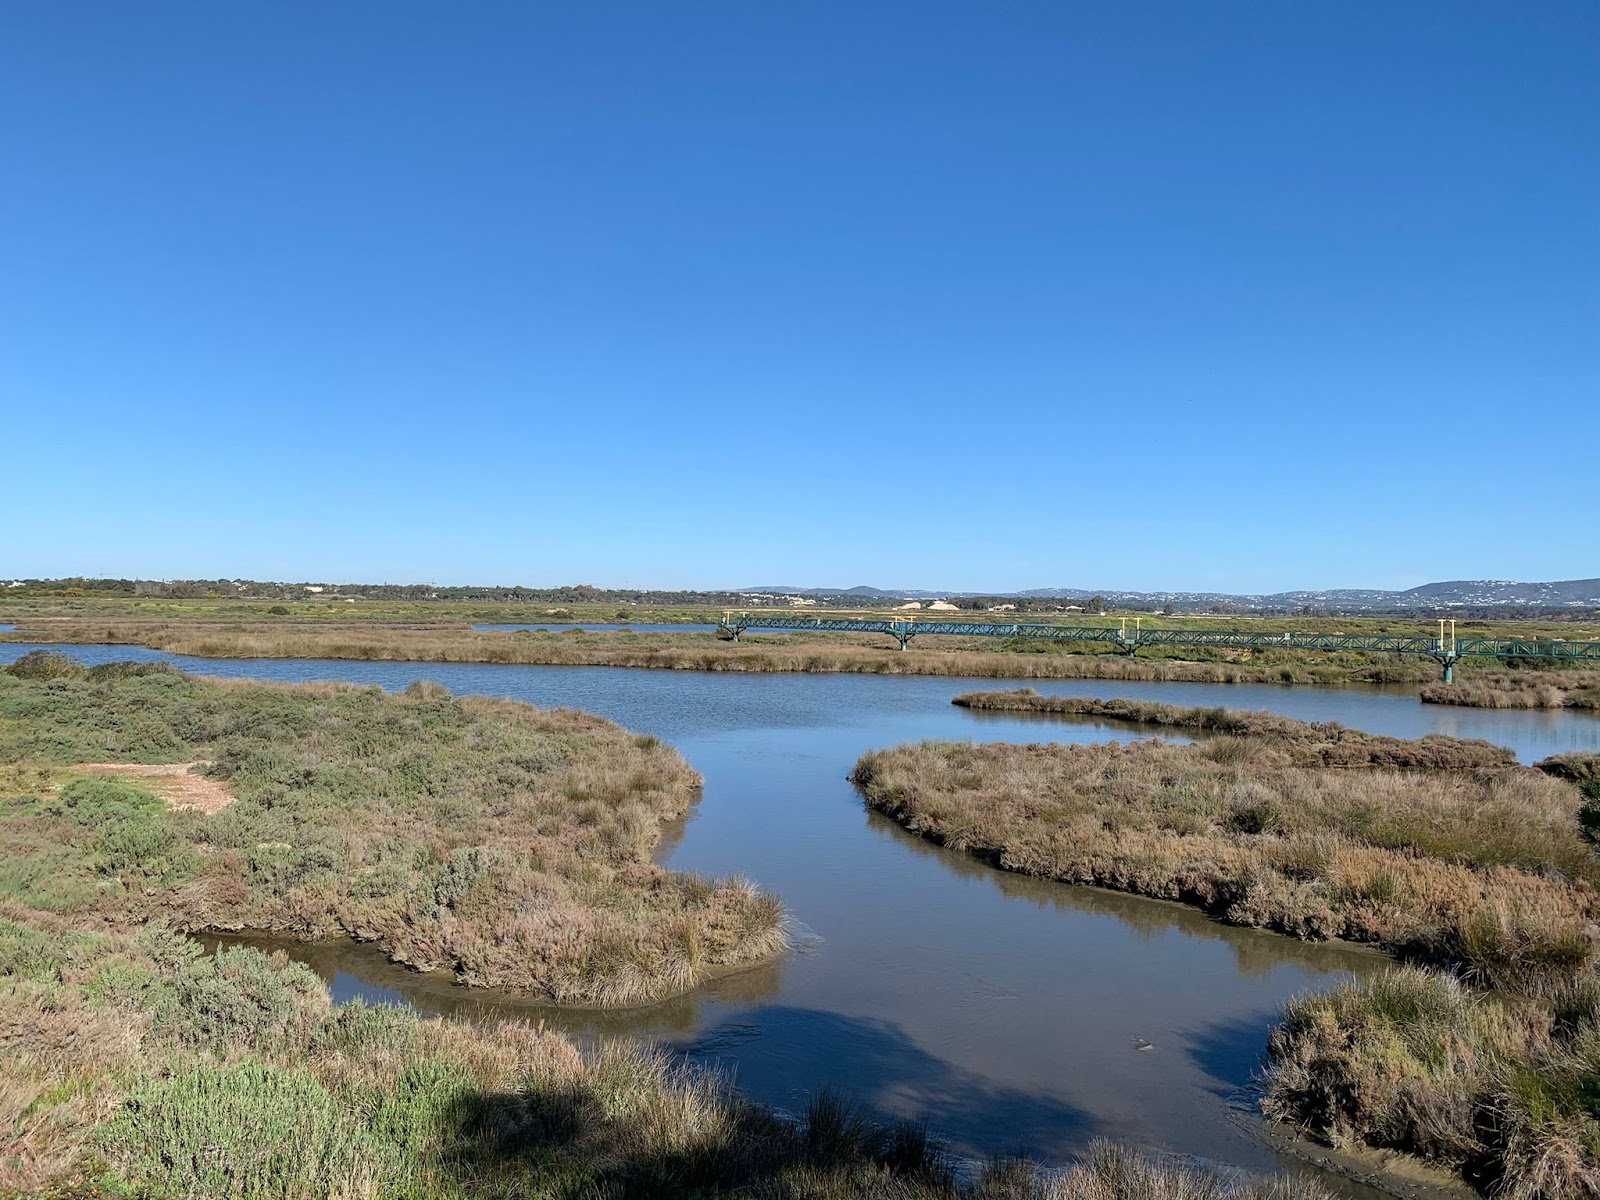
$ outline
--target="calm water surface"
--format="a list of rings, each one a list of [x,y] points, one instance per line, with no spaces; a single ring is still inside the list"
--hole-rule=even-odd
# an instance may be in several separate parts
[[[368,947],[299,946],[294,953],[328,978],[335,995],[400,998],[430,1012],[530,1013],[580,1036],[633,1035],[658,1039],[694,1059],[723,1066],[754,1096],[792,1110],[821,1085],[839,1085],[890,1111],[922,1115],[960,1150],[982,1154],[1022,1148],[1063,1159],[1103,1135],[1263,1170],[1280,1164],[1240,1115],[1274,1015],[1288,995],[1382,968],[1377,953],[1226,927],[1181,906],[1006,875],[916,839],[866,809],[845,777],[862,751],[925,738],[1028,741],[1128,740],[1140,734],[1115,724],[980,715],[949,705],[958,692],[1008,682],[886,676],[748,675],[583,668],[181,658],[130,647],[62,647],[86,662],[165,658],[194,673],[294,681],[335,679],[396,689],[424,676],[457,691],[579,707],[672,742],[705,777],[704,797],[660,848],[666,865],[713,874],[743,873],[781,896],[797,922],[798,948],[782,961],[723,979],[690,997],[629,1012],[587,1013],[542,1009],[501,993],[472,993],[392,967]],[[1528,762],[1566,749],[1600,749],[1600,720],[1572,713],[1469,710],[1422,705],[1407,691],[1093,681],[1027,682],[1044,692],[1257,708],[1409,738],[1435,731],[1500,742]],[[33,647],[0,644],[0,662]]]

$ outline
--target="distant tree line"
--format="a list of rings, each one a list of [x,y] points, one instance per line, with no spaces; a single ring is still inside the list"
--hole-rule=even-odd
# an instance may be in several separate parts
[[[0,576],[0,598],[33,596],[180,599],[233,598],[270,601],[345,598],[391,601],[459,600],[553,605],[604,604],[647,606],[711,605],[732,608],[785,607],[788,597],[757,597],[729,591],[610,589],[584,583],[542,588],[519,586],[440,586],[432,584],[280,582],[237,579],[157,580],[81,577],[10,580]],[[1168,602],[1162,605],[1122,603],[1099,594],[1083,600],[991,594],[948,596],[959,609],[977,613],[1007,606],[1018,614],[1081,611],[1086,614],[1125,612],[1227,616],[1288,617],[1377,616],[1431,619],[1436,613],[1423,608],[1349,609],[1333,606],[1252,607],[1223,599],[1194,603]],[[1451,607],[1447,613],[1461,621],[1530,620],[1591,623],[1600,619],[1600,608],[1522,604]],[[843,594],[810,596],[819,604],[837,608],[879,609],[897,602],[893,597]]]

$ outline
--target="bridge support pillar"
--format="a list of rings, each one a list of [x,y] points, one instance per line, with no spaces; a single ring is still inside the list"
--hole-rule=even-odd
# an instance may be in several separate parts
[[[899,645],[899,649],[902,653],[907,649],[911,636],[908,634],[897,634]]]
[[[1453,683],[1453,670],[1458,658],[1452,656],[1441,656],[1436,660],[1440,663],[1442,670],[1442,681],[1447,684]]]

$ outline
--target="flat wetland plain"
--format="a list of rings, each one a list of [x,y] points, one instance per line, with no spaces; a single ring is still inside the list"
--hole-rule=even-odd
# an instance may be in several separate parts
[[[399,962],[451,966],[477,983],[520,983],[558,999],[632,999],[688,986],[719,957],[770,958],[777,909],[753,888],[661,869],[642,856],[683,808],[694,778],[675,751],[592,716],[449,694],[426,682],[393,693],[345,684],[283,685],[186,677],[159,663],[83,665],[40,651],[0,671],[0,817],[11,853],[0,876],[0,967],[7,1000],[0,1021],[0,1119],[8,1133],[0,1187],[23,1194],[193,1196],[680,1196],[1086,1199],[1313,1200],[1325,1193],[1310,1179],[1258,1182],[1100,1144],[1062,1176],[1003,1160],[972,1177],[955,1166],[922,1125],[885,1119],[823,1087],[785,1116],[732,1093],[725,1081],[628,1043],[581,1049],[541,1024],[423,1019],[409,1009],[331,1004],[320,979],[284,953],[234,945],[207,955],[182,930],[237,926],[363,938]],[[229,798],[202,811],[106,764],[193,761]],[[967,1104],[1017,1104],[977,1093]]]
[[[317,1148],[350,1195],[576,1195],[597,1187],[635,1195],[954,1196],[959,1189],[926,1137],[843,1104],[830,1082],[890,1112],[924,1113],[965,1152],[1002,1148],[1005,1128],[1055,1160],[1104,1133],[1270,1170],[1273,1156],[1200,1114],[1246,1083],[1285,999],[1309,987],[1272,1040],[1271,1111],[1336,1140],[1416,1151],[1518,1197],[1588,1194],[1595,1156],[1584,1074],[1591,1015],[1590,850],[1580,835],[1581,771],[1552,778],[1469,742],[1294,733],[1293,722],[1238,726],[1109,710],[1048,716],[951,710],[946,680],[760,678],[838,667],[749,665],[722,679],[566,668],[497,670],[490,658],[413,670],[414,655],[476,643],[635,650],[736,651],[703,634],[516,634],[324,620],[138,619],[18,614],[16,642],[50,628],[97,663],[119,653],[94,641],[210,647],[209,673],[380,683],[387,689],[216,683],[147,670],[18,679],[3,702],[6,816],[28,852],[6,865],[0,965],[32,1033],[0,1042],[15,1155],[2,1168],[38,1187],[97,1161],[116,1178],[166,1179],[153,1193],[320,1194],[281,1163],[282,1188],[251,1191],[236,1178],[159,1176],[184,1156],[159,1136],[250,1151],[238,1130],[259,1124]],[[839,777],[864,750],[906,757],[898,792],[951,779],[920,776],[915,741],[946,728],[1023,741],[1062,737],[1097,745],[966,747],[971,753],[1097,763],[1093,820],[1132,822],[1111,853],[1179,835],[1199,849],[1146,890],[1296,937],[1234,929],[1050,878],[1129,884],[1013,862],[959,866],[1009,808],[978,804],[940,850],[871,815]],[[395,1013],[355,1032],[365,1008],[332,1008],[316,975],[247,946],[200,960],[160,939],[160,925],[355,937],[395,963],[394,993],[407,996],[403,966],[444,967],[462,982],[515,987],[517,1004],[488,1003],[471,1025]],[[863,662],[1000,658],[1010,679],[1030,679],[1029,663],[1229,672],[1248,702],[1338,712],[1361,694],[1251,688],[1253,662],[1184,663],[990,649],[896,650],[800,635],[753,648],[767,655],[850,654]],[[1172,1171],[1110,1150],[1066,1182],[992,1171],[984,1196],[1227,1195],[1226,1182],[1202,1177],[1179,1193]],[[1411,729],[1541,726],[1532,756],[1600,748],[1583,715],[1441,713],[1412,694],[1365,705]],[[211,814],[178,811],[136,778],[97,778],[84,763],[193,760],[237,797]],[[651,1035],[694,1063],[736,1066],[740,1084],[781,1116],[636,1048],[601,1049],[589,1032]],[[525,1033],[530,1001],[605,1004],[676,994],[666,1005],[553,1021],[579,1036]],[[975,761],[958,790],[1061,793],[1006,764]],[[1188,1019],[1150,1003],[1176,968],[1205,984]],[[586,716],[465,697],[475,690],[595,709],[678,748]],[[1427,966],[1385,978],[1375,954],[1299,938],[1360,937]],[[19,722],[74,698],[50,736],[22,745]],[[360,652],[294,662],[291,638],[325,646],[341,636]],[[924,1049],[973,1038],[966,1075]],[[353,957],[333,959],[325,976],[349,995]],[[1105,949],[1106,1011],[1086,992]],[[839,712],[859,707],[873,723],[845,730]],[[1179,745],[1127,744],[1158,727]],[[1146,691],[1136,675],[1087,688]],[[680,751],[713,781],[704,800]],[[780,921],[780,900],[822,929]],[[1303,1175],[1277,1195],[1314,1195]],[[762,886],[717,876],[750,867]],[[1431,1037],[1472,1056],[1440,1059]],[[1206,691],[1173,681],[1160,695]],[[252,643],[270,652],[229,664]]]
[[[735,644],[705,632],[475,630],[473,625],[555,622],[702,626],[719,620],[721,608],[597,605],[545,606],[464,602],[300,601],[283,604],[222,599],[193,601],[42,597],[0,604],[0,618],[17,626],[0,641],[137,645],[181,655],[242,658],[315,658],[366,661],[454,662],[740,672],[844,673],[1013,678],[1304,684],[1378,683],[1426,686],[1425,697],[1435,703],[1506,707],[1584,707],[1593,703],[1586,679],[1600,680],[1600,672],[1508,668],[1497,660],[1463,660],[1454,686],[1438,685],[1438,667],[1426,658],[1354,653],[1146,649],[1130,658],[1101,643],[1067,644],[1003,638],[925,635],[901,653],[887,636],[831,633],[749,634]],[[1383,618],[1140,617],[1145,626],[1235,628],[1274,633],[1397,633],[1432,637],[1438,627],[1425,621]],[[1600,638],[1600,626],[1555,622],[1460,622],[1458,635]],[[1124,618],[1065,614],[999,614],[965,611],[936,615],[950,620],[1018,620],[1117,627]],[[905,616],[897,612],[850,609],[836,615],[858,617]],[[802,616],[827,615],[807,608]]]

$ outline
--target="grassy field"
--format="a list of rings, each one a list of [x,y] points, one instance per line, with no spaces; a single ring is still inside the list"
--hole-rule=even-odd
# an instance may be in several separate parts
[[[574,621],[589,623],[630,622],[656,624],[716,622],[723,610],[701,605],[630,605],[626,604],[506,602],[459,600],[430,601],[351,599],[307,595],[298,599],[244,599],[220,596],[179,599],[99,595],[10,597],[0,591],[0,621],[19,622],[41,619],[228,621],[383,623],[422,627],[459,628],[475,624]]]
[[[1590,759],[1572,755],[1531,770],[1484,743],[1437,737],[1408,742],[1263,714],[1045,697],[1025,693],[974,694],[957,700],[977,708],[1042,711],[1114,719],[1208,735],[1202,744],[1030,746],[929,743],[870,753],[859,762],[854,776],[868,804],[925,837],[1014,871],[1186,901],[1232,921],[1305,937],[1337,936],[1379,944],[1414,964],[1377,981],[1294,1001],[1272,1040],[1266,1111],[1336,1141],[1358,1141],[1423,1154],[1517,1200],[1600,1195],[1600,978],[1596,974],[1596,917],[1600,915],[1600,783]]]
[[[785,947],[778,902],[740,881],[715,881],[658,869],[649,860],[663,823],[686,812],[700,782],[674,750],[585,714],[498,701],[453,698],[435,685],[417,684],[399,696],[343,685],[280,686],[203,680],[152,667],[83,669],[60,655],[35,653],[0,674],[0,825],[9,852],[0,868],[0,893],[52,912],[127,924],[162,916],[185,929],[258,929],[311,937],[347,936],[377,943],[397,962],[454,973],[463,984],[523,988],[562,1003],[632,1003],[686,990],[714,973],[771,956]],[[212,815],[173,809],[135,779],[99,777],[75,764],[194,762],[236,798]]]
[[[117,596],[9,596],[0,589],[0,621],[31,627],[42,621],[75,621],[302,624],[389,624],[420,629],[459,630],[475,624],[554,623],[715,624],[727,610],[721,605],[509,602],[458,600],[351,600],[313,596],[290,600],[246,600],[218,595],[206,598],[170,599]],[[1236,628],[1264,632],[1437,635],[1437,622],[1421,616],[1334,617],[1137,614],[1143,628]],[[1600,639],[1600,622],[1535,620],[1459,622],[1458,636],[1530,637]],[[965,610],[917,616],[972,621],[1007,620],[1117,628],[1125,617],[1075,612],[1010,613]],[[890,606],[840,609],[836,615],[854,618],[907,615]],[[828,609],[793,609],[796,616],[828,615]],[[759,613],[785,612],[789,609],[751,608],[738,610]]]

